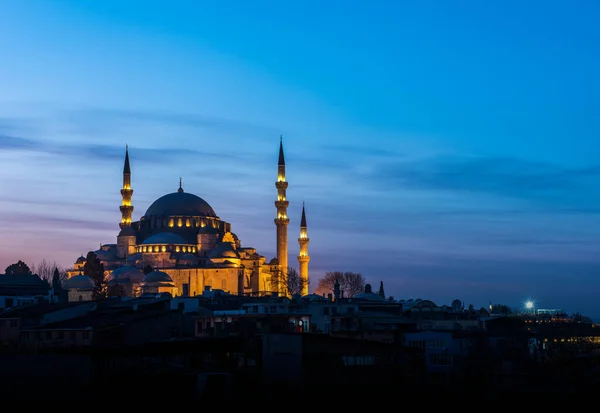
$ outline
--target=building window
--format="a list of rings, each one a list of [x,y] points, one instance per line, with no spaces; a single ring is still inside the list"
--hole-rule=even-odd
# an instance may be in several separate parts
[[[428,343],[428,348],[443,348],[447,347],[446,342],[445,340],[441,339],[430,339]]]
[[[441,354],[432,354],[430,360],[432,365],[441,366],[451,366],[452,364],[452,357],[451,355]]]

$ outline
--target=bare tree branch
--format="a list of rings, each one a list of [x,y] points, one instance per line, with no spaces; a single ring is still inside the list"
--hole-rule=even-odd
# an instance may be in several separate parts
[[[352,297],[364,291],[366,280],[360,273],[335,271],[337,272],[327,272],[318,282],[316,293],[320,295],[325,294],[333,293],[336,280],[340,286],[340,290],[344,297]]]
[[[65,277],[66,279],[66,274],[64,269],[55,262],[50,262],[44,258],[38,263],[32,263],[31,268],[32,273],[38,275],[41,279],[46,281],[51,284],[53,277],[55,269],[59,269],[59,273],[65,273]]]

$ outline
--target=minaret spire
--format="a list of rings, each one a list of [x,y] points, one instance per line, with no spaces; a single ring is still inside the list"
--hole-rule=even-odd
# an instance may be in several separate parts
[[[304,202],[303,202],[301,219],[300,228],[300,236],[298,239],[299,247],[298,263],[299,261],[299,273],[301,284],[302,289],[301,294],[303,296],[308,295],[309,280],[308,269],[308,264],[310,260],[310,256],[308,254],[308,245],[310,240],[307,235],[307,226],[306,219]]]
[[[130,164],[128,152],[128,146],[126,143],[126,153],[125,158],[123,174],[130,174]]]
[[[289,203],[286,197],[286,190],[288,186],[286,179],[284,154],[282,140],[282,136],[280,136],[280,141],[278,165],[278,177],[275,184],[277,191],[277,199],[275,203],[277,215],[274,220],[276,227],[277,256],[280,274],[286,275],[288,270],[288,239],[287,228],[289,223],[289,219],[287,215],[287,208]],[[273,291],[286,293],[287,289],[282,283],[283,279],[279,276],[276,285],[273,285]]]
[[[278,165],[281,166],[285,166],[284,152],[283,149],[282,139],[282,135],[280,135],[280,143],[279,154]]]
[[[123,186],[120,192],[122,196],[122,203],[120,209],[122,216],[121,221],[119,225],[121,229],[131,225],[132,219],[132,213],[134,208],[131,203],[131,200],[133,192],[131,188],[131,177],[130,164],[128,152],[128,145],[126,145],[126,151],[123,172]]]

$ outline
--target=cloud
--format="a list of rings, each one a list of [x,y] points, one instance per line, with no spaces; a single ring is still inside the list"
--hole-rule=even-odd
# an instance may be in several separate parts
[[[405,156],[393,150],[384,149],[368,145],[345,144],[343,145],[326,144],[321,146],[322,150],[330,153],[332,157],[337,158],[342,154],[353,155],[360,157],[368,156],[368,157],[391,158],[397,158]]]
[[[0,133],[0,149],[5,150],[33,150],[31,151],[40,150],[38,144],[39,142],[35,140],[5,135]]]
[[[0,150],[23,150],[61,156],[77,157],[89,161],[123,158],[124,147],[127,142],[136,161],[164,164],[171,164],[175,161],[215,159],[219,162],[235,163],[237,167],[246,167],[265,155],[265,146],[273,141],[281,132],[268,126],[239,120],[214,117],[198,114],[151,110],[132,110],[88,107],[84,108],[45,108],[35,116],[21,117],[16,116],[0,118]],[[206,162],[188,163],[188,167],[203,170]]]
[[[514,158],[456,157],[440,157],[418,162],[393,164],[384,166],[381,171],[388,181],[412,187],[459,191],[480,192],[521,197],[543,192],[580,189],[580,178],[600,175],[600,167],[580,168],[568,168],[554,164],[528,161]]]
[[[51,199],[27,192],[27,193],[4,196],[0,199],[0,204],[19,204],[27,206],[40,206],[47,207],[51,206],[68,207],[72,210],[77,208],[83,210],[94,211],[94,213],[103,212],[113,212],[114,208],[98,202],[90,202],[65,198],[57,198]]]
[[[0,149],[7,151],[16,150],[24,150],[46,154],[81,158],[87,161],[113,159],[124,160],[124,145],[114,145],[91,143],[64,143],[43,139],[29,139],[4,135],[0,135]],[[175,160],[180,161],[187,158],[211,157],[221,159],[244,159],[240,155],[206,151],[184,148],[170,147],[162,148],[130,147],[130,151],[134,153],[136,161],[170,164]]]
[[[591,188],[592,181],[600,177],[600,165],[593,165],[589,167],[567,167],[557,164],[537,162],[507,157],[480,157],[440,156],[417,161],[407,162],[381,163],[375,166],[371,173],[363,175],[362,184],[397,189],[414,189],[462,194],[487,195],[533,201],[547,201],[563,207],[589,209],[588,204],[584,202],[590,195],[598,200],[598,196],[591,195],[586,191]]]
[[[82,109],[65,109],[58,111],[59,116],[69,119],[74,126],[82,126],[86,129],[95,125],[111,125],[111,129],[134,124],[158,125],[158,124],[209,130],[232,134],[264,136],[266,140],[269,136],[276,135],[279,131],[267,126],[250,122],[191,113],[186,113],[157,110],[141,110],[90,107]]]
[[[34,228],[34,233],[42,228],[50,228],[58,232],[75,230],[104,231],[112,231],[118,234],[118,229],[114,222],[106,221],[96,221],[91,219],[66,217],[60,217],[55,215],[45,214],[23,213],[13,213],[14,216],[10,216],[3,217],[0,221],[0,227],[5,227],[7,230],[14,229],[14,223],[17,218],[22,223],[19,231],[23,231],[29,228]]]

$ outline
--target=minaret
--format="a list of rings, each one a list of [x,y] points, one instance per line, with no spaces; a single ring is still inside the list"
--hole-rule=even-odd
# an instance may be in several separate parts
[[[303,296],[308,295],[309,278],[308,273],[308,264],[310,260],[310,256],[308,254],[308,249],[309,239],[307,235],[307,225],[306,220],[304,203],[303,202],[300,229],[300,237],[298,238],[299,248],[298,263],[299,261],[299,274],[301,282],[302,288],[301,295]]]
[[[121,223],[119,225],[121,229],[131,225],[132,219],[132,213],[134,208],[131,203],[131,200],[133,192],[131,188],[131,175],[129,159],[128,152],[128,147],[126,144],[126,152],[123,173],[123,186],[121,190],[122,199],[122,203],[120,207],[122,215]]]
[[[286,190],[288,186],[285,174],[285,164],[282,140],[280,136],[280,143],[278,165],[278,177],[275,185],[277,189],[277,200],[274,202],[277,210],[277,216],[274,220],[276,227],[277,249],[277,257],[280,271],[286,274],[288,270],[288,241],[287,228],[289,223],[289,219],[287,215],[287,208],[289,204],[286,198]],[[278,285],[277,290],[281,292],[286,290],[283,285]]]

